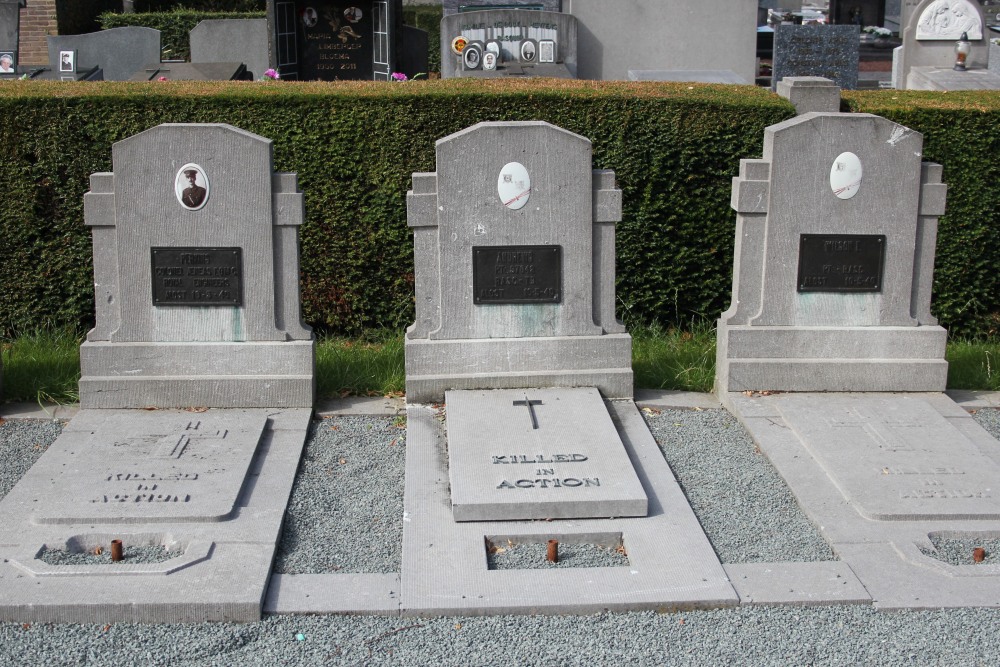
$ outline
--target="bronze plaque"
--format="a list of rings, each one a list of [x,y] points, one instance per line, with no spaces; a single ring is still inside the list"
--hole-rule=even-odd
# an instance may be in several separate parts
[[[473,246],[473,272],[474,304],[561,303],[562,249],[559,245],[545,246],[535,245],[531,246]]]
[[[241,248],[153,247],[151,251],[152,285],[153,304],[157,306],[242,306],[242,263]]]
[[[886,235],[848,235],[844,234],[816,235],[802,234],[800,238],[800,249],[798,269],[798,292],[881,292],[886,239]]]

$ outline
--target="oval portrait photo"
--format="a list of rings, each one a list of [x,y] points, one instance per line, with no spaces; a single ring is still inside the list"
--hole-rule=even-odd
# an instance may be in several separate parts
[[[201,167],[193,163],[187,163],[177,173],[175,177],[175,193],[180,204],[187,209],[193,211],[201,209],[207,203],[209,196],[209,183],[204,171]]]

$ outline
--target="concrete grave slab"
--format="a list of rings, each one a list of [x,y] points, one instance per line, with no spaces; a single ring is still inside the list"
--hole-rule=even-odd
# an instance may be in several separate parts
[[[137,71],[160,62],[161,54],[161,35],[159,30],[137,26],[127,26],[78,35],[51,35],[46,38],[50,68],[57,72],[60,67],[60,51],[76,51],[75,64],[78,70],[96,66],[103,70],[103,79],[109,81],[126,81]]]
[[[252,80],[260,79],[269,66],[267,19],[210,19],[201,21],[190,32],[191,63],[215,63],[235,61],[246,65],[247,77]]]
[[[646,516],[648,499],[596,388],[446,391],[449,472],[453,513],[455,521],[475,521]]]
[[[1000,463],[1000,443],[979,426],[970,415],[942,394],[776,394],[767,396],[730,393],[720,396],[788,484],[799,504],[868,591],[877,607],[889,609],[976,606],[1000,606],[1000,569],[995,566],[951,566],[923,553],[934,548],[929,537],[938,533],[961,539],[993,539],[1000,534],[1000,518],[994,513],[997,475],[988,473]]]
[[[402,615],[591,613],[607,610],[703,608],[733,606],[739,600],[714,552],[636,407],[629,401],[609,401],[607,409],[649,500],[648,517],[609,519],[583,519],[548,521],[455,522],[451,512],[446,450],[448,443],[444,423],[432,407],[410,405],[407,409],[407,450],[401,605]],[[576,568],[549,570],[488,570],[485,538],[500,535],[526,542],[557,540],[588,543],[594,536],[620,534],[629,559],[628,567]]]
[[[260,618],[277,540],[309,423],[310,409],[236,409],[197,411],[82,410],[21,481],[0,502],[0,620],[23,622],[163,622],[252,621]],[[160,563],[128,562],[81,565],[52,565],[38,559],[43,548],[81,553],[100,546],[107,550],[112,539],[121,539],[126,546],[163,545],[174,556]],[[132,493],[190,494],[188,502],[89,503],[104,495],[109,474],[113,485]],[[225,437],[197,438],[183,433],[211,431]],[[147,478],[117,480],[119,474]],[[210,488],[194,488],[202,481]],[[187,478],[166,480],[171,475]]]
[[[871,604],[871,597],[847,563],[836,561],[794,562],[729,564],[724,566],[744,605],[790,605]]]
[[[107,419],[104,428],[90,432],[67,430],[20,482],[19,498],[35,523],[75,523],[112,524],[168,522],[223,521],[231,514],[268,420],[265,414],[175,414],[154,412],[139,418],[129,414],[125,420]]]

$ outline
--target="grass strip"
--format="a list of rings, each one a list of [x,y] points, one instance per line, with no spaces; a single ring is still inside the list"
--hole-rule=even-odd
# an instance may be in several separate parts
[[[395,331],[373,331],[360,340],[321,335],[316,348],[317,393],[320,398],[354,395],[369,396],[403,396],[405,385],[403,334]],[[3,400],[66,404],[78,401],[79,347],[83,337],[75,332],[65,330],[43,331],[18,336],[2,343],[3,375]],[[694,323],[689,329],[666,328],[658,325],[633,327],[633,367],[636,388],[710,392],[713,386],[715,367],[715,331],[709,324]],[[948,342],[946,357],[949,363],[948,389],[1000,391],[1000,339],[987,341],[955,339]]]

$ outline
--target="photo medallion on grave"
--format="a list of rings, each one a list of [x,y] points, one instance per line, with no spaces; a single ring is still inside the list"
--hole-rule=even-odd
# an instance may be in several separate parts
[[[193,163],[188,163],[181,167],[176,174],[174,188],[179,203],[188,210],[195,211],[202,209],[209,200],[210,184],[203,168]]]

